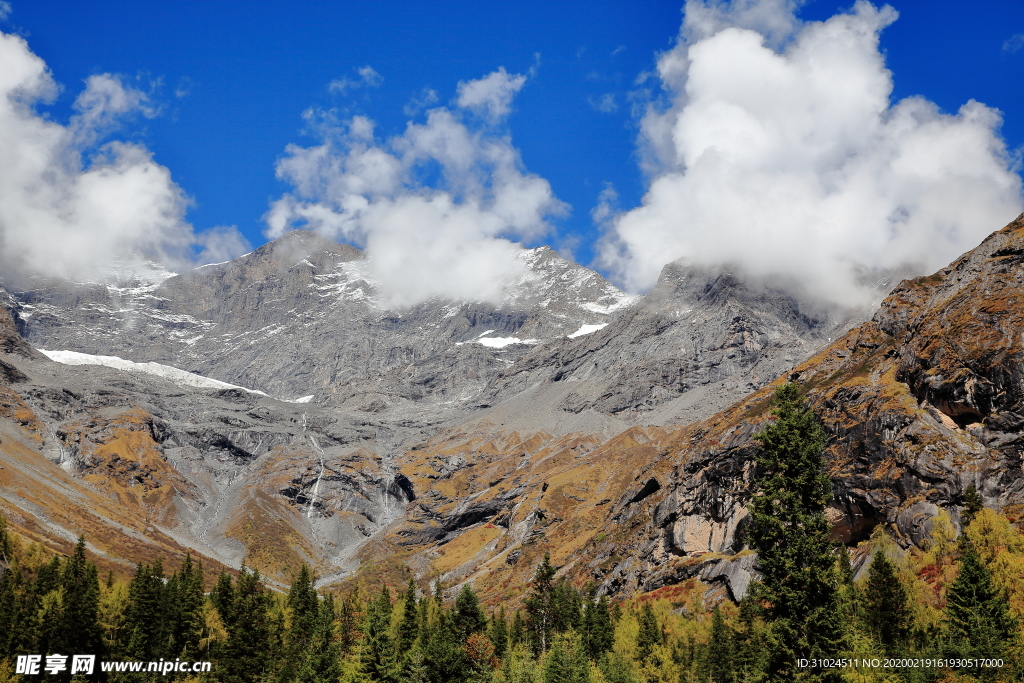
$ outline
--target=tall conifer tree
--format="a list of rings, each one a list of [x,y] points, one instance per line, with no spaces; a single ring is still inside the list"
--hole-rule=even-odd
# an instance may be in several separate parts
[[[364,621],[364,631],[363,648],[361,654],[362,670],[371,680],[386,683],[398,680],[400,669],[397,659],[393,640],[390,634],[392,607],[390,596],[387,586],[383,586],[380,594],[368,604]]]
[[[489,633],[489,637],[494,646],[494,650],[495,656],[499,659],[503,658],[508,645],[508,624],[503,606],[498,611],[493,614],[490,621]]]
[[[61,579],[63,594],[59,623],[62,632],[56,645],[63,652],[100,655],[102,646],[101,631],[99,624],[99,582],[96,566],[88,562],[85,556],[85,538],[80,535],[73,554],[65,563]]]
[[[948,656],[994,658],[1003,656],[1017,632],[1017,624],[1009,612],[1006,599],[992,583],[991,575],[981,562],[975,549],[969,541],[963,540],[962,546],[959,575],[947,593],[947,641],[946,648]]]
[[[334,599],[329,595],[319,601],[317,612],[309,637],[308,645],[303,653],[296,680],[299,683],[317,683],[338,681],[341,675],[340,658],[340,647],[335,634],[335,618]]]
[[[556,570],[550,561],[550,555],[546,553],[542,562],[537,568],[533,581],[532,591],[525,604],[528,619],[527,626],[530,636],[531,644],[536,654],[547,651],[553,631],[553,600],[554,586],[553,581]]]
[[[898,650],[905,646],[912,620],[912,615],[907,590],[900,581],[892,564],[884,552],[878,551],[874,554],[868,573],[868,577],[864,595],[864,619],[887,653],[894,655],[903,653]]]
[[[225,647],[223,682],[228,683],[243,683],[260,680],[270,674],[279,656],[279,642],[271,619],[270,610],[272,599],[261,579],[258,571],[243,567],[233,591],[233,600],[229,609],[232,618],[226,622],[228,637]]]
[[[751,504],[750,544],[758,553],[762,581],[753,588],[771,626],[772,648],[769,675],[773,680],[788,681],[796,678],[798,658],[818,659],[836,656],[842,648],[843,621],[834,566],[836,557],[824,511],[831,494],[830,480],[822,469],[822,455],[827,439],[825,431],[812,411],[801,398],[797,384],[789,383],[777,388],[772,414],[776,418],[754,437],[758,443],[756,492]],[[809,674],[822,681],[838,677],[838,672],[825,670]]]

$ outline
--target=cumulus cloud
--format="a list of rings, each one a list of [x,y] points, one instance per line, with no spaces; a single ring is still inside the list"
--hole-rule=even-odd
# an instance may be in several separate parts
[[[383,81],[383,77],[374,69],[371,66],[367,65],[356,69],[357,78],[350,78],[346,76],[340,79],[332,80],[328,85],[328,90],[333,93],[344,94],[349,90],[364,87],[379,87]]]
[[[502,67],[481,79],[465,82],[460,81],[457,88],[458,97],[457,102],[458,107],[476,112],[494,121],[500,120],[509,114],[512,100],[526,82],[526,75],[510,74]]]
[[[424,122],[410,122],[402,134],[385,141],[376,137],[372,120],[359,116],[336,123],[327,115],[310,111],[309,117],[319,123],[324,142],[308,149],[291,144],[275,169],[279,178],[290,183],[295,190],[273,203],[265,218],[268,237],[275,238],[294,227],[305,227],[367,249],[369,274],[378,280],[384,305],[405,306],[437,296],[455,299],[501,301],[503,285],[521,276],[523,265],[514,258],[520,247],[512,241],[536,239],[550,231],[549,218],[567,209],[553,194],[549,182],[524,170],[518,152],[497,125],[526,78],[499,70],[481,79],[459,84],[459,97],[455,108],[439,107],[428,110]],[[484,112],[489,121],[465,116],[467,110]]]
[[[99,143],[125,115],[155,115],[156,109],[145,94],[127,86],[117,77],[107,74],[92,75],[74,104],[75,113],[66,126],[39,115],[33,107],[51,100],[59,90],[42,60],[32,53],[22,37],[0,34],[0,138],[0,264],[8,272],[17,267],[48,275],[76,277],[94,274],[112,261],[138,256],[156,259],[175,269],[194,265],[196,251],[207,248],[183,219],[188,202],[182,190],[172,181],[168,169],[154,162],[149,152],[140,145],[118,141]],[[223,238],[231,231],[221,230]]]
[[[666,105],[649,107],[641,122],[641,147],[650,182],[641,206],[608,219],[606,208],[600,213],[608,225],[598,260],[632,291],[651,287],[666,261],[679,258],[710,265],[728,264],[757,277],[788,276],[827,301],[843,304],[864,304],[872,295],[858,283],[877,270],[911,268],[924,272],[938,268],[973,246],[1022,211],[1021,180],[999,134],[1000,112],[972,100],[950,115],[919,96],[891,103],[892,77],[879,50],[879,33],[898,17],[892,7],[877,8],[862,0],[849,12],[822,22],[800,22],[795,16],[796,3],[783,0],[712,2],[689,1],[677,45],[659,58],[658,77],[669,101]]]

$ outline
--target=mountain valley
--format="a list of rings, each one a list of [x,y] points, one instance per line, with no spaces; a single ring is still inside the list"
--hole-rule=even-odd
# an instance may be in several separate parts
[[[1016,318],[1022,314],[1020,257],[1024,220],[1020,218],[945,270],[900,284],[871,319],[871,311],[830,312],[772,287],[748,285],[736,273],[671,263],[648,295],[634,298],[547,248],[522,251],[524,277],[508,286],[502,303],[431,301],[403,310],[380,309],[360,251],[298,231],[234,260],[174,276],[151,267],[81,284],[9,278],[3,282],[7,315],[0,311],[0,507],[14,528],[32,539],[66,550],[82,532],[98,557],[121,573],[150,557],[177,558],[188,549],[209,560],[209,567],[248,565],[285,584],[302,562],[313,566],[324,584],[407,565],[422,580],[440,579],[453,590],[469,580],[487,600],[515,599],[546,551],[563,574],[613,596],[648,591],[698,576],[738,599],[757,570],[741,539],[752,472],[752,435],[763,425],[773,384],[797,378],[833,438],[827,455],[835,494],[830,510],[834,538],[852,545],[885,523],[903,544],[921,543],[940,508],[958,518],[964,488],[973,482],[989,504],[1011,512],[1024,503],[1018,431],[1024,425]],[[104,361],[95,356],[116,356],[138,365]]]

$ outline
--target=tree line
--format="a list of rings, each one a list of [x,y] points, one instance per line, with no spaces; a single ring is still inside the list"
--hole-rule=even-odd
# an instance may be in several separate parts
[[[407,585],[319,594],[313,572],[301,566],[286,593],[270,590],[255,570],[243,568],[236,578],[223,571],[209,591],[204,590],[202,565],[189,556],[170,574],[159,561],[138,565],[130,581],[98,574],[81,538],[70,557],[62,558],[8,534],[0,516],[0,681],[29,679],[13,672],[17,654],[96,654],[106,660],[212,660],[209,674],[170,674],[161,678],[189,681],[305,683],[322,682],[369,683],[724,683],[793,681],[924,682],[1014,681],[1024,676],[1021,619],[1024,615],[1024,537],[1005,517],[983,507],[977,492],[967,490],[961,535],[943,512],[933,522],[931,539],[924,550],[902,550],[880,529],[870,541],[870,565],[856,581],[848,550],[830,542],[823,509],[831,493],[820,463],[826,434],[793,384],[778,390],[772,420],[758,436],[757,491],[753,498],[748,543],[758,554],[762,578],[739,604],[716,600],[699,581],[616,602],[561,577],[546,554],[517,610],[485,609],[470,584],[463,585],[452,600],[445,600],[438,585],[420,591],[411,577]],[[97,672],[90,680],[139,681],[141,674]],[[65,673],[45,680],[71,680]]]

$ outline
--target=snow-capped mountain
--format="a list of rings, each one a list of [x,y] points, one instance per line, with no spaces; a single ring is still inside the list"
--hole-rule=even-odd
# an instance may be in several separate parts
[[[298,230],[241,257],[176,275],[158,270],[114,272],[107,281],[74,284],[48,283],[12,292],[21,331],[38,348],[117,357],[136,363],[158,363],[286,398],[314,395],[323,402],[339,405],[355,400],[380,407],[405,399],[468,402],[494,373],[508,366],[534,345],[562,337],[577,336],[601,329],[615,312],[636,301],[594,272],[562,258],[546,247],[522,251],[523,277],[507,286],[503,304],[433,300],[402,310],[383,310],[376,301],[377,284],[366,273],[366,261],[359,250]]]

